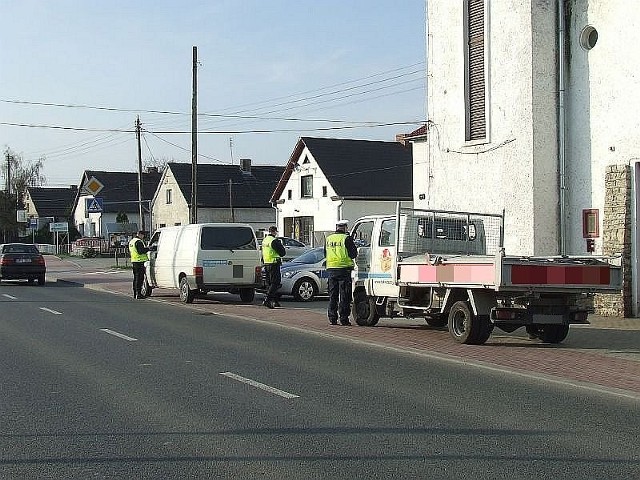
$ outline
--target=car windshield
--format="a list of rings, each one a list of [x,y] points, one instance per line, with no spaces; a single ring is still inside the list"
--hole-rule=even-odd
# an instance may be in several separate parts
[[[39,252],[36,246],[32,245],[12,244],[2,246],[2,254],[12,253],[25,254],[38,254]]]
[[[305,253],[291,260],[291,263],[314,264],[319,262],[324,259],[324,252],[323,248],[316,248]]]

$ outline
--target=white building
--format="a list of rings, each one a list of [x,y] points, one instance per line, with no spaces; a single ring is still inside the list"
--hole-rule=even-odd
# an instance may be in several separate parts
[[[625,267],[625,290],[617,313],[635,314],[638,310],[636,199],[638,190],[640,146],[636,140],[640,119],[640,76],[635,71],[640,55],[635,46],[640,24],[640,11],[627,1],[549,0],[496,1],[484,0],[427,0],[427,101],[428,121],[425,135],[414,139],[414,198],[417,207],[479,211],[491,213],[506,211],[505,244],[507,253],[527,255],[588,254],[586,235],[593,237],[595,254],[622,253]]]
[[[412,162],[411,147],[402,140],[391,142],[345,139],[301,137],[294,148],[283,174],[270,200],[277,210],[277,224],[281,235],[292,237],[314,246],[323,245],[326,234],[335,231],[336,221],[340,219],[354,220],[363,215],[394,213],[398,200],[408,206],[412,205]]]

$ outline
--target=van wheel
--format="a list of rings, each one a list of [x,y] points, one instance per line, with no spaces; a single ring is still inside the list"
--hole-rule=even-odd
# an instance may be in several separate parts
[[[376,308],[376,301],[375,297],[367,296],[364,290],[355,290],[354,295],[352,309],[352,315],[356,323],[361,326],[375,326],[378,322],[380,318]]]
[[[142,285],[140,295],[144,298],[150,297],[153,289],[148,282],[146,276],[145,277]]]
[[[241,288],[239,292],[239,295],[242,302],[249,303],[253,302],[255,295],[255,289],[251,288]]]
[[[195,295],[195,291],[190,289],[186,277],[183,277],[180,281],[179,288],[180,296],[180,300],[185,303],[192,303]]]

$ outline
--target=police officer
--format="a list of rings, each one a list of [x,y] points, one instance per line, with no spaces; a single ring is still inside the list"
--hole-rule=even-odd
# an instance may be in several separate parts
[[[276,237],[277,233],[277,227],[272,226],[268,228],[268,233],[264,238],[262,242],[262,253],[263,261],[266,273],[266,277],[268,289],[262,305],[272,309],[280,306],[276,292],[281,287],[281,277],[280,266],[282,261],[281,258],[287,253],[281,241]]]
[[[328,314],[329,324],[336,325],[339,320],[342,325],[350,325],[349,317],[352,298],[352,285],[351,272],[354,266],[353,260],[357,255],[357,248],[353,240],[347,233],[348,220],[339,220],[336,224],[336,231],[327,237],[325,244],[326,266],[328,277],[328,289],[329,297]]]
[[[143,240],[145,236],[145,232],[141,230],[130,240],[128,245],[130,254],[131,262],[133,270],[133,294],[134,298],[139,299],[144,298],[141,293],[143,283],[145,274],[145,263],[148,259],[148,254],[149,248],[145,246]]]

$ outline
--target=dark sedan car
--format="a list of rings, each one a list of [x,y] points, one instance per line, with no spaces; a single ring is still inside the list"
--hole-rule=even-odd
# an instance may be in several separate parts
[[[16,243],[0,244],[0,280],[19,280],[24,279],[31,283],[37,280],[39,286],[45,284],[46,267],[44,258],[40,253],[36,246],[32,244]]]

